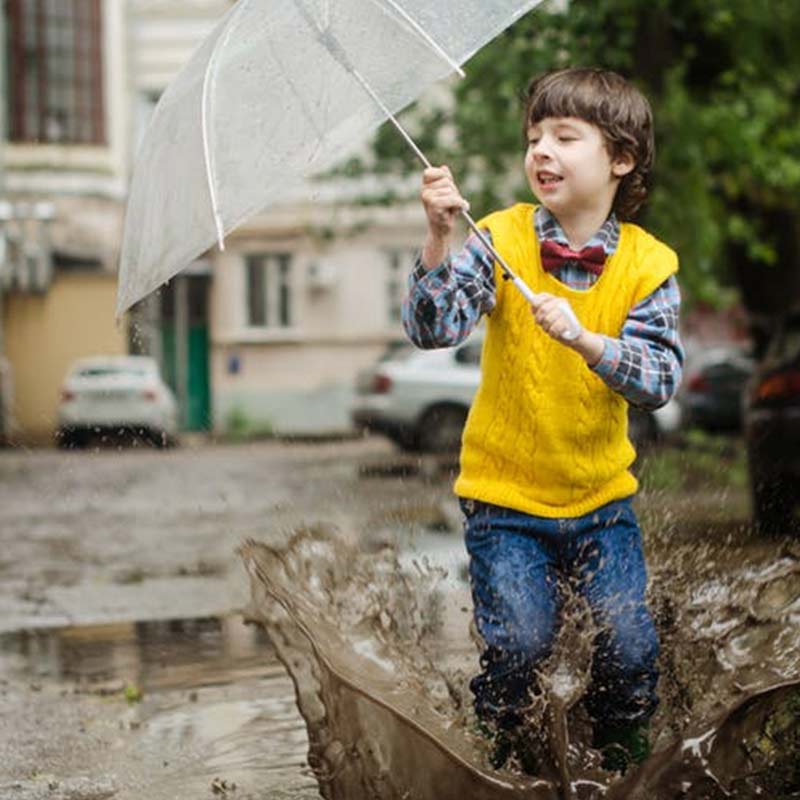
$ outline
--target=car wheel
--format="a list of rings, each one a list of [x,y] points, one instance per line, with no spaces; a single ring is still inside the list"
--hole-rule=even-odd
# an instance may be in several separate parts
[[[156,449],[166,449],[172,447],[172,441],[169,435],[164,431],[153,429],[146,434],[146,438]]]
[[[88,432],[83,430],[72,428],[60,428],[56,434],[56,438],[57,446],[61,449],[81,449],[86,447],[88,442]]]
[[[418,427],[418,438],[419,449],[425,452],[442,454],[458,452],[461,444],[461,438],[468,413],[466,408],[458,406],[448,405],[450,406],[439,406],[429,409],[422,418]]]
[[[751,485],[753,505],[753,520],[756,527],[760,532],[771,535],[780,535],[790,533],[796,525],[793,513],[794,500],[787,481],[778,475],[772,475],[762,472],[756,472],[751,477]]]
[[[408,452],[418,452],[421,448],[415,432],[404,430],[400,432],[394,432],[390,434],[386,434],[390,441],[402,450]]]

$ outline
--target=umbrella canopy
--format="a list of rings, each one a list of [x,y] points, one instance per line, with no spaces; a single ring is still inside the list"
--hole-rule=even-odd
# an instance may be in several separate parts
[[[156,109],[135,164],[122,244],[117,311],[121,313],[152,291],[250,217],[282,199],[310,176],[331,167],[389,116],[411,103],[426,87],[454,71],[479,48],[541,0],[330,0],[238,0],[166,90]]]

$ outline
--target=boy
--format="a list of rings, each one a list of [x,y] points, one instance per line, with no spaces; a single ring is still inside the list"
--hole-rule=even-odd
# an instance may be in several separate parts
[[[658,638],[645,603],[646,573],[639,527],[630,502],[638,483],[629,470],[636,454],[627,437],[627,403],[653,409],[668,402],[680,381],[683,356],[678,334],[677,258],[671,249],[629,222],[645,199],[654,150],[651,112],[646,99],[620,76],[600,69],[565,69],[532,80],[525,103],[526,176],[539,205],[519,204],[490,215],[478,224],[515,273],[538,295],[532,309],[472,233],[457,256],[448,255],[456,215],[466,206],[447,167],[426,169],[421,194],[429,228],[404,307],[404,327],[419,348],[453,346],[466,337],[484,313],[487,317],[480,386],[463,433],[460,472],[455,487],[463,511],[476,625],[485,643],[480,673],[470,682],[479,719],[497,733],[493,763],[499,767],[514,749],[523,764],[530,753],[523,721],[540,663],[549,655],[557,631],[559,577],[572,576],[589,603],[599,629],[586,705],[594,723],[594,745],[603,749],[606,767],[624,771],[630,760],[642,761],[649,751],[646,725],[656,706]],[[581,322],[579,335],[573,338],[565,300]]]

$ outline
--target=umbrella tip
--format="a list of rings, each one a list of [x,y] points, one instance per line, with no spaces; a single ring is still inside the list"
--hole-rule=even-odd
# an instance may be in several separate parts
[[[225,246],[224,237],[225,239],[224,225],[221,216],[215,208],[214,213],[214,218],[217,236],[217,240],[220,251],[225,251]]]

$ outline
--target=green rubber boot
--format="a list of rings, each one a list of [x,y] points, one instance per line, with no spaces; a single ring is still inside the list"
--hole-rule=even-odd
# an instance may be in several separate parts
[[[605,770],[619,773],[624,775],[631,764],[640,764],[647,759],[651,751],[649,739],[649,725],[640,723],[624,726],[601,728],[594,735],[593,746],[600,750],[603,756],[602,766]]]

